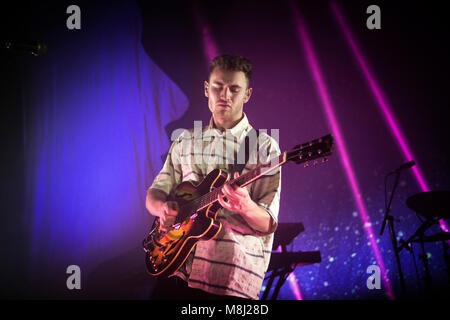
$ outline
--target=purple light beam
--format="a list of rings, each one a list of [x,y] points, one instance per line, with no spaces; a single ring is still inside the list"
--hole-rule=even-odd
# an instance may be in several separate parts
[[[389,299],[394,300],[395,296],[391,287],[381,255],[379,251],[371,225],[370,219],[364,204],[362,200],[362,196],[352,166],[342,134],[335,116],[333,107],[317,60],[311,43],[297,8],[293,6],[296,25],[300,42],[305,51],[306,57],[320,97],[322,104],[324,108],[334,136],[341,155],[341,160],[354,196],[360,215],[362,219],[365,232],[370,242],[376,260],[381,272],[383,282],[385,286]]]
[[[201,33],[202,37],[203,47],[205,56],[207,60],[208,64],[213,60],[213,58],[219,55],[218,47],[214,40],[213,36],[207,24],[203,18],[201,11],[196,1],[193,6],[195,19],[196,24]]]
[[[403,154],[406,161],[410,161],[415,158],[409,148],[405,138],[401,132],[387,102],[387,99],[384,98],[376,81],[355,41],[348,27],[344,21],[344,18],[335,2],[331,2],[330,5],[334,15],[362,71],[374,96],[376,101],[382,112]],[[414,175],[422,191],[424,192],[431,191],[417,165],[411,168]],[[440,226],[444,231],[449,232],[449,230],[444,220],[440,220]]]

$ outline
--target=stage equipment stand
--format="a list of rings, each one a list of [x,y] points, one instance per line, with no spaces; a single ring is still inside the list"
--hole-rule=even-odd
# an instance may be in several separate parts
[[[380,234],[382,237],[387,221],[391,237],[394,252],[398,268],[401,286],[403,295],[406,296],[406,289],[405,282],[400,260],[399,254],[399,250],[396,236],[394,226],[394,217],[390,214],[393,197],[398,185],[399,180],[401,171],[404,169],[412,167],[415,164],[413,160],[401,166],[395,171],[390,173],[385,176],[385,192],[386,188],[387,179],[390,175],[395,174],[395,180],[392,192],[390,197],[389,202],[386,206],[385,213]],[[385,193],[385,201],[386,199],[386,191]]]

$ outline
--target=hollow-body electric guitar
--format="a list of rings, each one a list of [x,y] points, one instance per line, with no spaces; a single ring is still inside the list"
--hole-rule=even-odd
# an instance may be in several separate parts
[[[156,219],[150,232],[143,242],[143,247],[146,254],[145,258],[147,271],[150,275],[159,276],[169,276],[175,273],[185,261],[192,250],[199,241],[211,240],[220,232],[222,225],[217,219],[218,211],[222,208],[218,201],[218,196],[221,192],[222,186],[226,184],[243,187],[288,162],[305,163],[305,167],[309,166],[308,162],[314,160],[314,165],[318,164],[316,159],[323,158],[322,162],[327,161],[325,157],[331,154],[335,142],[330,134],[313,141],[295,146],[292,150],[283,153],[264,164],[258,166],[235,179],[231,179],[230,174],[220,169],[213,170],[198,184],[186,181],[177,186],[168,199],[178,202],[179,210],[175,223],[167,231],[162,231],[159,227],[159,219]]]

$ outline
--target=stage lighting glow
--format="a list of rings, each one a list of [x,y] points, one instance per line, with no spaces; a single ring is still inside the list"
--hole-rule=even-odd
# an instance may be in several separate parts
[[[341,133],[338,122],[335,116],[332,104],[324,81],[322,75],[315,53],[308,35],[297,8],[293,6],[294,17],[301,46],[305,51],[306,58],[320,97],[323,106],[336,141],[336,148],[340,155],[341,160],[351,187],[360,215],[363,221],[364,229],[372,248],[377,263],[380,268],[381,274],[386,290],[387,294],[390,299],[395,299],[386,271],[371,225],[370,219],[362,199],[360,190],[347,150],[344,139]]]
[[[218,50],[211,36],[209,29],[205,26],[202,29],[202,33],[203,43],[205,54],[208,59],[208,61],[212,61],[214,57],[218,56]]]
[[[212,61],[214,57],[219,56],[219,51],[210,30],[201,13],[200,9],[196,2],[194,5],[194,14],[197,27],[201,32],[202,36],[203,47],[204,53],[208,63]]]
[[[292,272],[289,276],[288,280],[290,285],[291,291],[292,291],[294,295],[296,300],[303,300],[299,286],[296,278],[294,272]]]
[[[332,2],[330,4],[333,13],[356,59],[361,70],[365,77],[378,105],[380,108],[384,117],[403,154],[406,161],[411,161],[415,158],[407,144],[406,139],[400,130],[394,115],[389,106],[387,100],[383,95],[376,81],[355,41],[336,3]],[[412,167],[412,171],[422,191],[425,192],[430,191],[430,189],[422,174],[419,169],[419,166]],[[444,231],[448,232],[448,227],[444,220],[440,220],[440,226]]]

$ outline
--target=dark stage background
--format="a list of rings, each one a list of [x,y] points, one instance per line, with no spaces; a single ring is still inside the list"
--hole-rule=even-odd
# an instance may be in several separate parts
[[[430,190],[450,190],[448,98],[448,14],[439,2],[383,1],[231,1],[221,2],[127,1],[18,2],[1,6],[2,39],[26,42],[41,40],[48,44],[48,53],[37,57],[24,53],[1,50],[1,246],[0,290],[2,298],[62,299],[101,298],[148,299],[154,281],[145,272],[141,243],[153,220],[144,208],[145,192],[162,166],[162,158],[169,148],[171,134],[176,128],[192,128],[194,120],[209,121],[210,113],[202,90],[211,55],[225,53],[239,54],[250,58],[254,66],[253,96],[244,109],[254,127],[261,129],[279,129],[280,148],[284,150],[331,132],[338,138],[335,152],[326,164],[307,169],[293,164],[283,167],[279,222],[302,222],[306,228],[287,249],[321,252],[322,262],[296,269],[280,292],[278,299],[357,299],[426,298],[423,265],[419,259],[419,245],[414,245],[418,274],[410,254],[404,250],[400,254],[408,294],[402,294],[388,230],[379,236],[384,212],[384,176],[405,162],[415,159],[417,166],[403,172],[392,205],[397,238],[407,240],[421,224],[416,214],[406,206],[406,198]],[[444,294],[450,285],[441,242],[425,244],[432,278],[433,294]],[[366,269],[373,264],[380,266],[388,281],[382,281],[380,289],[368,289]],[[366,8],[373,3],[381,7],[381,30],[368,30]],[[81,30],[68,30],[66,7],[75,3],[81,8]],[[67,290],[68,265],[79,265],[82,273],[81,290]],[[335,13],[340,13],[354,41],[352,47]],[[439,232],[437,224],[427,234]],[[362,60],[357,59],[354,48],[359,50]],[[389,179],[388,190],[392,189],[393,179]],[[378,99],[373,89],[381,90]]]

